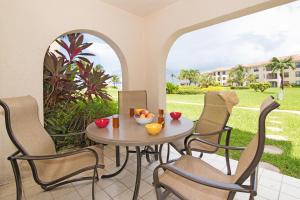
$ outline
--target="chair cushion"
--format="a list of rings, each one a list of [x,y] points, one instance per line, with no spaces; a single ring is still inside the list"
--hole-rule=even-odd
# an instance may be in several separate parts
[[[205,199],[206,200],[216,200],[227,199],[229,192],[224,190],[218,189],[211,187],[205,186],[194,182],[182,177],[167,170],[159,177],[159,179],[161,184],[173,190],[180,195],[186,199],[193,200]],[[227,183],[233,183],[233,177],[225,174],[210,165],[199,159],[191,156],[186,155],[181,157],[178,161],[174,164],[185,171],[195,175],[196,176]]]
[[[88,168],[93,169],[96,163],[95,155],[91,152],[83,152],[81,153],[56,159],[37,161],[35,161],[37,168],[38,177],[42,180],[40,181],[47,183],[58,179],[75,172],[84,168]],[[95,146],[87,147],[96,151],[98,155],[99,160],[99,164],[105,165],[104,164],[103,149],[103,145],[93,145]]]

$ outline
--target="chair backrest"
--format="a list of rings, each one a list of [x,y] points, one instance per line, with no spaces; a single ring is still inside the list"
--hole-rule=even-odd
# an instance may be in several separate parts
[[[238,98],[235,92],[229,91],[222,91],[218,92],[207,92],[205,95],[204,103],[204,107],[201,115],[197,123],[196,122],[195,132],[201,134],[216,132],[223,130],[227,123],[231,112],[234,105],[238,104]],[[205,136],[205,139],[215,143],[217,143],[219,139],[219,135],[213,135],[211,136]]]
[[[234,176],[234,181],[237,183],[242,184],[253,172],[259,163],[260,160],[263,153],[265,142],[265,121],[268,114],[273,110],[279,107],[281,105],[276,102],[272,96],[271,96],[267,98],[266,98],[260,107],[259,123],[258,129],[258,133],[247,146],[245,150],[243,151],[239,160],[235,175]]]
[[[134,90],[130,91],[119,91],[118,94],[119,113],[120,114],[129,114],[129,109],[132,108],[147,108],[147,94],[145,90]]]
[[[11,140],[20,152],[21,151],[24,155],[46,155],[55,154],[56,152],[54,143],[49,134],[46,132],[41,123],[38,116],[38,106],[36,100],[31,96],[24,96],[22,97],[8,98],[0,99],[0,105],[3,107],[5,114],[6,129],[9,136]]]

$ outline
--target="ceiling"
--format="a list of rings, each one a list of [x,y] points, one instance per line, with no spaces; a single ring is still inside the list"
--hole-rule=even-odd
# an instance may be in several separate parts
[[[148,15],[169,5],[179,0],[100,0],[106,3],[110,4],[114,6],[127,11],[134,14],[142,17]]]

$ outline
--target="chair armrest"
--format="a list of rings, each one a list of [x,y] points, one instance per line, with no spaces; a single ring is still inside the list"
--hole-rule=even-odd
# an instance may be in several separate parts
[[[85,149],[81,149],[70,152],[63,153],[50,155],[35,156],[25,155],[19,155],[19,156],[15,153],[17,155],[14,155],[14,154],[7,159],[12,160],[14,159],[17,160],[27,160],[31,161],[36,160],[49,160],[66,157],[68,156],[72,156],[78,154],[89,152],[91,152],[95,157],[96,161],[96,165],[99,166],[99,160],[98,155],[96,151],[90,148],[83,148]]]
[[[58,137],[63,137],[74,136],[83,135],[87,132],[86,131],[83,131],[74,133],[62,134],[50,134],[50,136],[55,138]]]
[[[174,173],[187,179],[196,183],[211,187],[217,188],[219,189],[232,191],[239,192],[250,193],[254,191],[248,186],[231,183],[227,183],[214,180],[205,178],[203,177],[196,176],[190,173],[185,171],[182,169],[177,167],[172,163],[168,163],[166,164],[162,164],[158,166],[156,170],[158,170],[158,168],[161,168],[165,170],[168,170]]]
[[[213,143],[209,141],[197,138],[195,138],[190,140],[189,140],[187,144],[187,148],[190,149],[190,146],[191,142],[196,141],[194,142],[199,142],[209,145],[219,148],[221,148],[231,150],[241,150],[241,151],[245,149],[245,147],[229,146],[217,144]]]

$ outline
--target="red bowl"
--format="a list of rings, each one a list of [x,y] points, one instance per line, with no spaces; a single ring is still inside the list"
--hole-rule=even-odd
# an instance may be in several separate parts
[[[100,128],[104,128],[108,125],[110,120],[107,118],[103,118],[99,119],[96,119],[95,122],[96,126],[98,126]]]
[[[171,112],[170,115],[173,120],[178,120],[181,116],[181,112]]]

